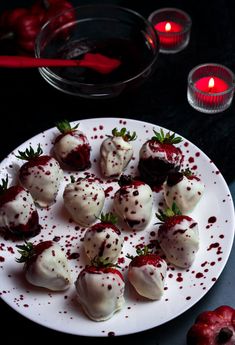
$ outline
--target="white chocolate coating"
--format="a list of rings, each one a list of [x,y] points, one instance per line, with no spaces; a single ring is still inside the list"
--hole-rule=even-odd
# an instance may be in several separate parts
[[[161,260],[158,267],[148,264],[138,267],[129,265],[128,278],[130,282],[134,287],[135,289],[140,295],[152,300],[159,300],[162,296],[164,292],[164,285],[166,274],[167,269],[167,265],[165,261]]]
[[[158,236],[158,240],[162,250],[166,256],[168,261],[175,265],[179,267],[186,268],[192,265],[199,247],[199,235],[198,224],[192,219],[190,220],[184,219],[178,224],[177,224],[167,231],[159,229]]]
[[[87,138],[84,134],[84,133],[79,130],[77,130],[70,133],[68,133],[62,136],[54,145],[54,151],[56,156],[59,161],[64,160],[67,156],[69,154],[74,150],[80,145],[84,145],[85,144],[89,145],[88,139]]]
[[[20,176],[20,181],[23,186],[29,190],[34,200],[39,206],[43,207],[47,207],[51,205],[56,201],[56,197],[63,177],[63,172],[58,162],[51,156],[50,159],[44,164],[36,165],[28,168],[28,173]]]
[[[102,321],[106,320],[110,318],[118,311],[122,309],[125,303],[124,296],[124,291],[125,283],[118,274],[108,273],[89,273],[82,271],[79,275],[75,283],[77,294],[78,300],[82,307],[86,315],[91,319],[95,321]]]
[[[74,221],[80,225],[85,227],[89,226],[95,222],[99,216],[102,210],[105,200],[105,196],[103,188],[93,179],[85,179],[85,178],[73,183],[68,184],[65,188],[63,195],[64,201],[64,205]]]
[[[180,166],[182,159],[182,155],[178,153],[181,152],[176,148],[173,150],[167,151],[162,148],[162,144],[158,142],[153,140],[150,140],[143,144],[141,148],[139,155],[140,159],[146,159],[151,158],[155,159],[156,158],[163,161],[167,163],[173,164],[176,166]]]
[[[148,224],[150,220],[152,215],[153,197],[151,188],[145,183],[142,183],[138,185],[130,185],[121,187],[115,194],[114,199],[114,208],[115,212],[120,218],[126,222],[128,226],[136,230],[143,230]]]
[[[68,260],[65,255],[61,248],[57,243],[53,243],[53,245],[45,250],[37,257],[36,261],[29,265],[26,269],[25,273],[27,281],[32,284],[36,286],[43,287],[53,291],[59,291],[66,290],[71,284],[71,280],[70,271],[69,267]]]
[[[33,200],[29,192],[24,189],[22,189],[22,191],[17,194],[14,199],[6,203],[0,207],[0,228],[7,228],[16,227],[19,225],[26,225],[31,217],[32,213],[36,211],[36,208]]]
[[[169,186],[166,181],[163,185],[164,195],[167,205],[171,208],[174,201],[178,207],[183,214],[191,212],[200,200],[204,192],[205,187],[203,183],[198,179],[194,178],[190,178],[190,179],[183,175],[183,179],[173,186]]]
[[[126,141],[121,137],[117,137],[109,137],[103,141],[100,149],[100,153],[101,157],[100,164],[102,174],[106,177],[119,176],[127,166],[133,155],[133,149],[131,144],[127,141]]]
[[[123,244],[124,239],[123,239],[122,235],[117,233],[108,223],[101,231],[97,231],[91,228],[87,230],[84,237],[84,242],[83,242],[86,254],[90,260],[94,259],[97,256],[107,260],[112,263],[116,262],[121,251]]]

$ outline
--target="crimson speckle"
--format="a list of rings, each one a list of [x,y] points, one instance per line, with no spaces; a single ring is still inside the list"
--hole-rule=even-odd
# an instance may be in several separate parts
[[[113,190],[113,187],[111,186],[109,187],[104,191],[105,195],[105,197],[109,197],[109,193]]]
[[[208,251],[214,248],[218,248],[220,246],[218,242],[210,244],[209,248],[206,250]]]
[[[125,262],[125,258],[123,257],[119,258],[118,259],[118,264],[123,264]]]
[[[115,336],[115,332],[111,331],[108,333],[109,338],[110,337],[111,337]]]
[[[189,157],[188,161],[190,162],[188,163],[193,163],[194,162],[194,158],[193,157]]]
[[[209,216],[208,223],[214,223],[218,220],[217,219],[215,216],[211,216],[210,218]]]

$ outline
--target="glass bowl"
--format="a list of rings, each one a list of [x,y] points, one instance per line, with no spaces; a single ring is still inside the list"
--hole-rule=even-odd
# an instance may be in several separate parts
[[[107,57],[119,59],[121,62],[120,66],[108,74],[103,74],[84,67],[70,67],[40,68],[39,70],[44,79],[50,84],[61,91],[70,94],[90,98],[110,98],[135,88],[148,79],[155,69],[159,50],[159,41],[158,36],[152,24],[139,14],[129,9],[111,5],[90,5],[77,7],[75,9],[67,11],[49,20],[42,28],[36,40],[35,49],[36,57],[43,58],[83,59],[85,53],[99,53]]]

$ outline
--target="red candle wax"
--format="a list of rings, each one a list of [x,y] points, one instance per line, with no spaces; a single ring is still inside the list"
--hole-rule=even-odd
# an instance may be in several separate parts
[[[155,25],[155,29],[160,32],[170,33],[175,32],[173,33],[180,32],[182,30],[182,26],[179,24],[175,22],[169,21],[162,21],[164,22],[160,22]]]
[[[181,33],[183,29],[182,25],[173,21],[164,21],[157,23],[155,26],[155,28],[158,33],[160,44],[162,47],[168,49],[172,47],[172,48],[181,41],[182,41]]]
[[[197,89],[206,93],[218,93],[226,91],[228,89],[228,85],[225,81],[220,78],[216,77],[203,77],[195,82],[195,84],[194,84]],[[214,86],[211,86],[211,88],[209,83],[212,78],[214,82]]]
[[[195,96],[198,100],[201,103],[206,106],[210,105],[214,105],[218,106],[222,103],[224,102],[224,95],[219,95],[219,93],[223,92],[229,89],[229,85],[222,79],[218,77],[202,77],[194,83],[195,88],[198,90],[203,92],[203,94],[198,92],[195,92]]]

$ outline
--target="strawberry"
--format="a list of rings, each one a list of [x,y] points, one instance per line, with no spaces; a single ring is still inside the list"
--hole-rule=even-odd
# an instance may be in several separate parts
[[[128,273],[128,279],[135,289],[140,295],[152,300],[157,300],[161,298],[163,294],[164,290],[164,285],[166,274],[167,268],[167,264],[162,258],[155,254],[150,253],[148,248],[146,245],[143,249],[137,248],[137,256],[134,257],[129,255],[126,256],[132,260],[129,266]]]
[[[100,214],[102,210],[104,204],[105,198],[105,194],[103,188],[97,183],[96,179],[90,178],[80,178],[76,181],[72,177],[72,183],[68,184],[65,188],[63,195],[64,200],[64,204],[67,210],[71,216],[73,220],[82,226],[89,226],[96,221]]]
[[[199,235],[198,224],[195,220],[188,216],[182,215],[180,211],[175,203],[172,204],[172,209],[168,208],[164,214],[161,210],[156,215],[162,222],[159,228],[158,233],[158,239],[160,246],[169,262],[179,267],[186,268],[192,265],[196,254],[199,248]]]
[[[12,186],[8,188],[8,175],[6,179],[2,179],[2,185],[0,185],[0,229],[7,232],[23,237],[29,237],[36,236],[40,232],[41,228],[39,224],[39,217],[33,200],[29,192],[22,187],[18,185]]]
[[[115,127],[112,131],[112,136],[108,136],[108,138],[104,140],[101,146],[100,151],[101,158],[100,163],[101,170],[102,174],[106,177],[111,177],[120,176],[120,175],[126,167],[131,159],[133,155],[133,146],[129,143],[137,138],[135,131],[132,135],[131,133],[124,128],[119,131]]]
[[[94,225],[86,231],[84,238],[84,245],[85,251],[90,260],[94,260],[95,257],[99,257],[103,259],[112,263],[116,261],[121,251],[123,244],[123,239],[121,235],[121,231],[117,227],[115,224],[118,218],[111,213],[105,215],[101,214],[101,222]]]
[[[114,314],[122,308],[125,302],[124,297],[124,290],[125,286],[124,279],[119,270],[106,264],[106,266],[98,266],[94,263],[93,265],[85,267],[79,274],[75,284],[78,300],[87,316],[94,321],[103,321],[111,318]]]
[[[79,171],[88,169],[91,165],[90,160],[90,154],[91,148],[87,138],[85,134],[79,130],[77,130],[78,125],[71,127],[70,123],[66,120],[57,123],[57,127],[61,133],[55,140],[54,147],[54,151],[57,159],[61,162],[74,169]]]
[[[58,162],[52,157],[48,155],[42,155],[43,152],[39,144],[36,152],[31,146],[25,152],[19,151],[19,155],[15,157],[24,160],[28,161],[22,165],[19,171],[19,179],[21,183],[25,188],[29,190],[34,200],[39,206],[44,207],[49,206],[55,202],[61,181],[63,178],[63,172],[60,167]]]
[[[179,208],[182,213],[187,213],[192,211],[201,198],[203,194],[205,186],[197,176],[193,174],[189,169],[187,169],[180,172],[176,172],[169,174],[167,180],[163,185],[164,195],[166,202],[167,206],[169,207],[175,202]]]
[[[33,285],[46,288],[53,291],[59,291],[67,289],[71,285],[71,280],[69,268],[68,261],[65,255],[60,246],[56,243],[52,241],[45,241],[39,243],[35,245],[29,242],[23,245],[17,245],[18,251],[22,256],[18,259],[15,260],[19,263],[25,263],[24,269],[27,281]]]
[[[180,143],[183,139],[180,137],[176,137],[175,134],[170,134],[170,132],[164,134],[162,128],[159,133],[154,130],[155,135],[151,139],[144,143],[141,149],[139,154],[140,158],[138,168],[142,179],[152,187],[160,187],[167,177],[170,172],[178,171],[183,161],[183,155],[181,150],[174,145]]]
[[[125,176],[122,176],[119,181],[121,188],[115,193],[114,200],[114,209],[117,215],[123,220],[124,220],[129,227],[135,230],[143,230],[148,224],[151,218],[152,214],[153,199],[152,192],[151,188],[144,182],[132,179]]]

